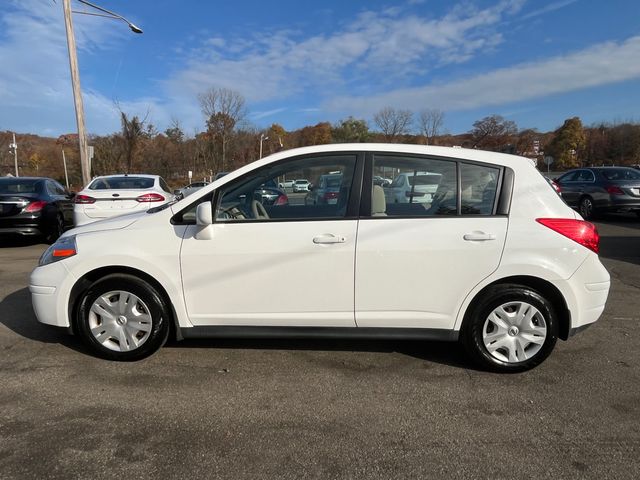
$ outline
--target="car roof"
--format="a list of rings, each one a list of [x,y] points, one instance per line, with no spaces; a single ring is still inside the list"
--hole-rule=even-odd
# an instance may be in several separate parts
[[[113,174],[111,175],[107,175],[99,176],[92,178],[92,180],[114,178],[140,177],[145,178],[152,178],[156,179],[161,177],[159,175],[143,174]]]
[[[44,180],[50,180],[55,181],[54,179],[47,177],[27,177],[23,176],[17,177],[13,176],[9,177],[8,176],[6,177],[0,177],[0,180],[27,180],[31,181]]]

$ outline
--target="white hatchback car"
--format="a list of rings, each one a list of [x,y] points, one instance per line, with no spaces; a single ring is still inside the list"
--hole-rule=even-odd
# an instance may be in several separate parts
[[[171,191],[165,180],[156,175],[128,174],[96,177],[81,191],[74,197],[74,225],[79,226],[99,220],[130,213],[145,211],[150,208],[174,200],[175,196]]]
[[[236,170],[177,203],[167,204],[144,212],[98,222],[67,232],[43,254],[29,281],[34,309],[40,322],[63,327],[80,336],[96,354],[117,361],[143,358],[160,348],[170,335],[176,338],[239,336],[310,336],[461,340],[472,357],[483,367],[500,371],[522,371],[536,366],[551,353],[558,337],[565,340],[595,322],[603,312],[610,285],[609,275],[598,259],[598,231],[564,203],[528,159],[498,153],[439,147],[375,144],[347,144],[318,146],[280,152]],[[263,205],[257,192],[266,181],[301,171],[316,179],[339,170],[341,177],[333,203]],[[384,189],[373,180],[390,172],[432,172],[442,176],[430,202],[386,203]]]

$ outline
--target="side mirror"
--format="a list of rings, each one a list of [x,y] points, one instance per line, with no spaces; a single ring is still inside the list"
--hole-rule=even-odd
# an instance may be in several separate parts
[[[198,205],[196,211],[196,223],[198,230],[195,235],[196,240],[209,240],[213,238],[213,216],[212,205],[209,200]]]

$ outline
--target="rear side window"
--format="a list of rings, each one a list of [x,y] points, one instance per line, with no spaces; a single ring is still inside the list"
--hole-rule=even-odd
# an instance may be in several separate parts
[[[500,169],[488,166],[460,163],[461,190],[461,213],[464,215],[491,215],[495,203]]]
[[[381,186],[372,181],[372,216],[423,217],[428,216],[457,215],[458,191],[456,161],[407,156],[387,155],[375,155],[372,175],[386,179]]]
[[[613,169],[601,170],[602,176],[608,180],[640,180],[640,172],[632,169],[626,168],[611,168]]]
[[[148,189],[153,187],[154,183],[154,178],[142,177],[129,176],[125,177],[120,177],[102,178],[94,180],[89,186],[89,190],[131,189]]]
[[[160,178],[159,181],[160,186],[162,190],[166,192],[171,193],[171,192],[170,188],[166,182],[163,178]]]

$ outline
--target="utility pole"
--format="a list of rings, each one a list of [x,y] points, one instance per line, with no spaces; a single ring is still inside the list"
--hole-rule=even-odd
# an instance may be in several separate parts
[[[68,191],[69,188],[69,184],[67,168],[66,159],[64,149],[62,149],[62,153],[63,163],[65,175],[66,187]]]
[[[83,186],[88,184],[90,180],[90,169],[88,159],[88,153],[84,114],[83,102],[81,92],[75,39],[72,21],[70,0],[62,0],[65,20],[72,83],[74,100],[76,115],[79,143],[81,169]]]
[[[19,177],[18,163],[17,156],[17,145],[16,140],[15,133],[13,133],[13,140],[11,144],[9,146],[10,152],[11,150],[14,155],[15,169],[15,177]]]
[[[261,133],[260,138],[259,154],[259,158],[261,159],[263,155],[263,141],[269,139],[269,137],[264,135],[265,134]]]

